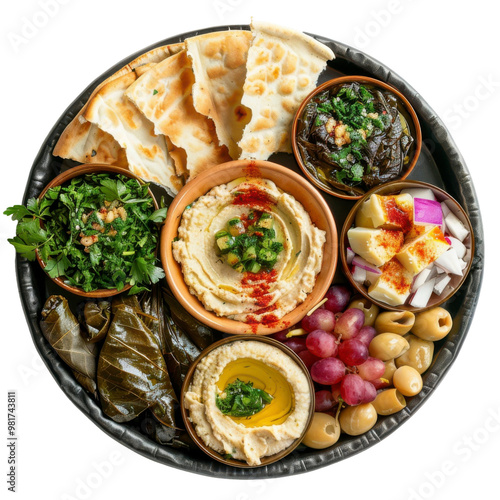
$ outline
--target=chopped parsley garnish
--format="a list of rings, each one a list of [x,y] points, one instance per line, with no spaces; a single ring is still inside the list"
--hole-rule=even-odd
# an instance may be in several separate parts
[[[64,276],[66,284],[80,288],[87,292],[102,288],[122,290],[127,284],[132,285],[130,294],[145,290],[147,285],[158,282],[164,275],[162,268],[156,265],[157,261],[155,254],[158,238],[158,224],[166,217],[166,207],[155,211],[153,201],[148,192],[148,186],[139,184],[136,180],[122,175],[113,176],[104,173],[86,175],[72,179],[69,184],[49,189],[42,200],[31,198],[26,207],[18,205],[9,208],[3,213],[18,221],[15,237],[8,240],[20,255],[30,260],[35,260],[37,251],[46,265],[44,269],[51,278]]]
[[[153,95],[159,94],[158,93],[157,89],[154,89],[153,91]]]
[[[254,388],[252,382],[246,383],[237,378],[233,383],[228,384],[222,395],[216,394],[216,407],[225,415],[236,417],[246,417],[254,415],[260,411],[273,400],[272,396],[266,392],[260,389]]]

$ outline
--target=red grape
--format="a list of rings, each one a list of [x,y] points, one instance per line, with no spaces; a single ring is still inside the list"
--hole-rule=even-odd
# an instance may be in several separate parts
[[[333,357],[337,356],[338,348],[335,335],[334,335],[323,330],[315,330],[308,334],[306,341],[306,345],[308,350],[314,355],[322,358]]]
[[[354,308],[350,308],[345,311],[336,323],[334,331],[335,335],[342,335],[343,340],[351,339],[357,335],[364,324],[365,318],[364,313],[360,309]]]
[[[312,365],[317,361],[318,361],[322,358],[320,358],[314,355],[308,350],[307,349],[302,351],[301,350],[298,354],[298,355],[302,360],[308,369],[310,370]]]
[[[302,351],[307,349],[306,345],[306,341],[305,337],[293,337],[289,339],[283,343],[296,353],[298,353]]]
[[[335,316],[332,312],[325,309],[317,309],[309,316],[306,315],[302,320],[301,325],[307,332],[311,332],[315,330],[323,330],[327,332],[333,331],[335,326]]]
[[[382,380],[382,378],[379,378],[368,381],[377,389],[375,390],[377,390],[389,387],[391,385],[389,381],[387,381],[387,379]]]
[[[385,362],[373,357],[369,357],[365,362],[358,366],[358,373],[364,380],[369,381],[382,377],[385,372]],[[355,340],[358,340],[357,336]]]
[[[376,334],[376,329],[371,326],[363,326],[359,331],[355,338],[360,341],[363,342],[368,348],[371,341],[374,337]]]
[[[359,375],[353,374],[346,374],[342,380],[340,389],[342,398],[348,405],[353,406],[360,404],[363,400],[365,396],[366,389],[365,388],[365,382]]]
[[[315,393],[315,412],[323,412],[329,410],[334,406],[335,402],[330,391],[326,390],[320,390]]]
[[[338,402],[340,395],[341,397],[341,393],[340,388],[341,384],[339,381],[339,383],[332,385],[331,388],[332,396],[335,402]]]
[[[289,329],[285,329],[287,330],[280,331],[275,333],[271,335],[271,337],[281,342],[285,342],[289,339],[286,336],[286,335],[289,331]]]
[[[338,356],[346,365],[351,366],[357,366],[363,364],[367,360],[369,356],[369,352],[367,346],[355,338],[346,340],[341,343],[338,349]]]
[[[375,400],[375,399],[377,395],[377,391],[373,384],[369,381],[365,381],[364,384],[364,391],[365,389],[364,396],[362,402],[363,403],[369,403]]]
[[[341,381],[345,373],[345,366],[343,362],[337,358],[330,357],[328,358],[323,358],[312,365],[311,370],[311,376],[314,381],[320,384],[327,385],[335,384]]]
[[[345,309],[350,299],[351,293],[348,287],[341,285],[333,285],[328,291],[325,296],[328,300],[324,305],[326,309],[334,313],[342,311]]]

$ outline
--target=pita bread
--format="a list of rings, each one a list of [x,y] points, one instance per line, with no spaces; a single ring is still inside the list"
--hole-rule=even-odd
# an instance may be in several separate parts
[[[251,26],[254,37],[248,54],[247,73],[242,104],[252,110],[252,119],[245,128],[239,145],[242,151],[241,158],[266,159],[274,152],[291,152],[291,145],[289,136],[291,124],[296,111],[303,100],[315,87],[318,76],[326,66],[326,61],[334,58],[334,54],[328,47],[309,36],[297,31],[263,22],[252,22]]]
[[[213,121],[195,110],[193,103],[192,90],[194,78],[191,62],[185,49],[159,63],[138,79],[125,93],[155,126],[155,133],[167,136],[175,146],[184,150],[187,158],[187,167],[190,179],[210,167],[231,159],[225,146],[220,146]]]
[[[209,33],[186,39],[188,54],[192,60],[195,82],[193,86],[193,100],[196,111],[211,118],[214,122],[220,143],[226,145],[232,158],[237,159],[241,151],[237,145],[242,136],[244,127],[250,122],[251,112],[241,104],[246,73],[246,66],[247,56],[252,37],[251,33],[247,31],[228,31]]]
[[[175,195],[183,185],[182,179],[176,176],[173,161],[169,155],[164,135],[154,135],[154,126],[136,107],[131,101],[124,96],[126,89],[143,74],[155,64],[147,64],[113,80],[102,87],[87,104],[83,119],[97,126],[101,130],[111,135],[125,151],[130,171],[147,181],[155,182],[164,186],[170,194]]]
[[[54,148],[53,155],[74,160],[81,163],[107,163],[126,167],[127,163],[125,153],[111,135],[99,130],[97,126],[89,123],[83,117],[86,107],[86,103],[64,130]],[[180,43],[156,48],[141,55],[123,67],[96,87],[89,98],[90,101],[102,87],[113,80],[120,77],[145,64],[158,62],[178,52],[184,48],[184,44]]]

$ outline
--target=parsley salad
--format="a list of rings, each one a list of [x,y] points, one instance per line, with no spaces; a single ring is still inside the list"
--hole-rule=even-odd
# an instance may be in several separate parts
[[[26,205],[14,205],[3,212],[18,221],[15,237],[8,240],[20,255],[30,260],[35,260],[37,251],[42,261],[46,264],[44,269],[51,278],[62,277],[68,285],[80,288],[86,292],[102,289],[121,289],[132,284],[131,294],[140,292],[164,277],[163,269],[157,266],[156,249],[159,232],[158,223],[163,222],[167,208],[156,209],[147,184],[141,184],[135,179],[119,174],[98,173],[75,177],[68,184],[50,188],[42,199],[31,198]]]

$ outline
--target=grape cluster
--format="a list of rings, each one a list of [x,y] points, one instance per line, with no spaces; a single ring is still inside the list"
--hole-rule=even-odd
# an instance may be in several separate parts
[[[303,319],[301,325],[303,336],[287,338],[293,331],[279,332],[273,336],[296,352],[310,371],[311,377],[317,385],[315,411],[329,411],[339,402],[339,397],[350,406],[371,402],[375,399],[377,389],[382,383],[381,378],[385,371],[384,362],[369,355],[369,344],[377,332],[370,326],[364,326],[365,318],[363,311],[357,308],[347,308],[352,294],[348,287],[341,285],[333,285],[325,297],[326,301],[322,306]],[[321,386],[331,386],[329,389]]]

